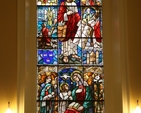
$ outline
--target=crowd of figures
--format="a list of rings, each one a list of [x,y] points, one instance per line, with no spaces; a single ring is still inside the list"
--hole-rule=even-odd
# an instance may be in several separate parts
[[[50,67],[44,66],[46,67],[41,66],[40,68],[39,66],[38,85],[38,93],[37,97],[39,102],[38,105],[38,109],[39,113],[96,113],[97,110],[101,111],[101,113],[104,111],[104,107],[103,103],[98,107],[100,108],[95,108],[97,107],[94,102],[95,101],[103,101],[104,99],[104,85],[103,87],[104,82],[103,69],[100,67],[92,67],[88,69],[88,67],[83,68],[84,72],[82,72],[81,67],[77,68],[67,67],[60,67],[58,74],[54,70],[55,67]]]

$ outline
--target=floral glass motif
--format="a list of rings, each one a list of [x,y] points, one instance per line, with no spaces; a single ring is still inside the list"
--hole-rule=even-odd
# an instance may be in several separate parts
[[[103,55],[103,48],[102,25],[102,0],[37,0],[37,97],[36,95],[37,103],[37,113],[104,113],[104,78]]]

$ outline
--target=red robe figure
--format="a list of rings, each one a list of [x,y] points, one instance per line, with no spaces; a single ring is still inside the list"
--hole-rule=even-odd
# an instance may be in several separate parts
[[[46,4],[47,2],[47,0],[43,0],[43,3]]]
[[[42,24],[42,30],[41,28],[42,35],[42,39],[41,41],[44,47],[46,45],[49,46],[50,46],[51,39],[48,37],[48,29],[47,29],[45,24]]]
[[[90,5],[94,5],[94,1],[92,0],[90,0]]]
[[[100,28],[100,24],[99,19],[94,26],[94,34],[97,42],[101,43],[101,35]]]
[[[62,42],[66,41],[70,39],[73,40],[75,36],[76,32],[78,28],[77,24],[80,20],[80,16],[78,12],[78,10],[76,4],[76,3],[71,0],[67,0],[63,2],[62,2],[59,9],[58,14],[58,23],[61,22],[65,22],[66,27],[67,26],[65,39],[63,40],[62,41]],[[71,7],[72,6],[74,7]]]
[[[78,93],[75,94],[77,95],[75,95],[78,102],[82,107],[86,96],[86,90],[84,86],[82,85],[81,85],[77,87],[79,88],[77,89],[82,89],[82,91]],[[82,110],[77,110],[73,108],[69,108],[64,112],[67,113],[82,113],[83,112],[83,108],[81,107],[80,109]]]
[[[94,6],[94,0],[86,0],[84,3],[82,2],[81,1],[82,5],[86,6],[89,5]]]
[[[67,113],[83,113],[80,111],[78,111],[74,109],[68,109],[64,112]]]
[[[78,104],[79,102],[80,107],[79,105],[78,109],[73,109],[73,104],[72,107],[67,109],[65,112],[66,113],[93,113],[93,102],[91,101],[85,101],[88,100],[92,100],[92,93],[89,86],[88,86],[87,82],[85,82],[82,78],[81,72],[77,71],[74,71],[71,75],[71,80],[74,82],[76,82],[76,86],[73,90],[72,92],[72,96],[74,101],[76,100]],[[75,107],[75,104],[74,105]]]

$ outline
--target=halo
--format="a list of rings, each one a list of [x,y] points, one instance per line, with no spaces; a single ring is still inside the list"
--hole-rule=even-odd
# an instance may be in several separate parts
[[[72,72],[71,75],[71,79],[74,83],[75,81],[73,78],[73,77],[75,74],[76,73],[80,75],[81,77],[81,72],[77,70],[76,70]]]
[[[64,82],[60,84],[60,91],[63,91],[62,86],[65,85],[69,86],[68,83]]]

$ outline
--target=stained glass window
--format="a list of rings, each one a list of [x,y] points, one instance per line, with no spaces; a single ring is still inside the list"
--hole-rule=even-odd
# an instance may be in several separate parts
[[[103,54],[103,48],[102,25],[102,0],[37,0],[37,113],[104,113],[104,77]]]

